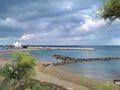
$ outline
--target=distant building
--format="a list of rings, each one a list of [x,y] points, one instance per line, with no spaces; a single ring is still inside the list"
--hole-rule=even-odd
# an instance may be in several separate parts
[[[21,48],[22,46],[21,42],[18,42],[18,41],[13,44],[16,48]]]

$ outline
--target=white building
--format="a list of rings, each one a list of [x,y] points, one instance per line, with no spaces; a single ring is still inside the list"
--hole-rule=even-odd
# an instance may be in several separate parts
[[[21,42],[18,42],[18,41],[13,44],[16,48],[21,48],[22,46]]]

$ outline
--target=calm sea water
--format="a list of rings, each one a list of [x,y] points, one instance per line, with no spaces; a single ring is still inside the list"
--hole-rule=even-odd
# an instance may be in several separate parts
[[[102,79],[111,80],[115,78],[120,75],[120,61],[118,60],[113,60],[111,61],[103,61],[87,62],[83,62],[68,64],[61,66],[58,67],[65,70],[66,70],[79,75],[82,76],[90,77],[93,78]],[[72,57],[79,58],[93,58],[110,57],[120,57],[120,46],[85,46],[88,47],[96,48],[96,50],[92,51],[76,50],[39,50],[27,51],[29,52],[36,58],[41,61],[45,61],[55,62],[59,61],[57,60],[53,57],[54,54],[58,54]],[[85,47],[83,46],[71,46],[72,48],[76,47],[74,48]],[[4,57],[9,57],[9,55],[8,55]],[[63,46],[69,48],[70,46],[69,47],[67,46]],[[57,46],[60,47],[62,46]]]

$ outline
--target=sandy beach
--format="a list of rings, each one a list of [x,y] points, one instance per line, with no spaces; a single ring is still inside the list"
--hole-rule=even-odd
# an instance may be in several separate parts
[[[79,76],[75,74],[59,69],[57,66],[53,66],[51,65],[46,67],[42,64],[51,63],[49,62],[43,62],[37,61],[37,73],[35,77],[34,78],[39,80],[42,81],[48,82],[62,86],[70,90],[90,90],[95,87],[99,87],[103,85],[106,82],[104,81],[91,78],[83,77],[84,76]],[[4,54],[9,53],[7,52],[1,52],[0,55],[0,66],[2,66],[9,62],[10,62],[10,60],[2,58],[1,56]]]
[[[105,81],[98,80],[91,78],[84,77],[76,75],[66,71],[60,69],[54,66],[52,66],[44,67],[43,64],[47,62],[37,62],[37,65],[38,67],[36,76],[33,78],[43,81],[48,82],[62,86],[70,90],[90,90],[95,87],[99,87],[103,85]],[[7,63],[9,62],[9,60],[1,58],[0,61],[0,66],[2,66]]]
[[[43,66],[43,64],[49,63],[51,62],[43,62],[37,61],[37,73],[35,77],[34,78],[39,80],[42,81],[48,82],[62,86],[70,90],[90,90],[95,87],[99,87],[103,85],[106,82],[104,81],[91,78],[83,77],[84,76],[79,76],[75,74],[59,69],[57,66],[53,66],[51,65],[47,67]],[[10,52],[1,52],[0,55],[0,66],[2,66],[9,62],[10,60],[2,58],[1,56],[4,54],[8,53]],[[28,49],[26,50],[30,50],[32,49]],[[35,50],[34,48],[33,50]]]
[[[84,77],[76,75],[72,73],[65,71],[53,66],[45,67],[43,67],[41,62],[38,62],[39,69],[40,70],[38,75],[37,73],[37,78],[43,80],[45,79],[46,81],[46,79],[41,77],[42,74],[48,75],[52,78],[47,79],[49,81],[53,83],[57,83],[56,84],[71,88],[71,90],[89,90],[95,87],[99,87],[103,85],[105,82],[105,81],[95,79],[91,78]],[[58,81],[59,80],[61,81]]]

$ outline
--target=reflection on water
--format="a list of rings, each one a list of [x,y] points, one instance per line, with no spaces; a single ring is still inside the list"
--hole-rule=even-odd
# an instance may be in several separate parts
[[[61,68],[68,71],[78,74],[84,76],[93,78],[102,79],[111,80],[115,78],[119,75],[120,75],[120,62],[119,60],[115,61],[117,60],[113,61],[115,60],[111,61],[106,61],[108,62],[104,61],[100,61],[90,62],[77,63],[67,64],[63,66],[58,66]]]

